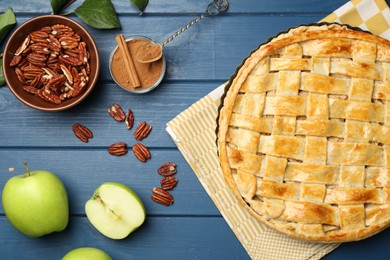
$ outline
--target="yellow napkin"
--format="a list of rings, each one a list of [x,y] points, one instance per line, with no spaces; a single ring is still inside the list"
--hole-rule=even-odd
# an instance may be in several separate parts
[[[252,259],[270,260],[275,259],[319,259],[337,247],[340,244],[323,244],[301,241],[287,236],[271,229],[255,220],[241,205],[230,190],[224,180],[217,155],[216,138],[215,130],[220,98],[224,91],[224,86],[222,85],[181,113],[167,124],[167,131],[170,135],[193,170],[204,188],[215,204],[224,218]],[[359,27],[390,40],[390,10],[384,0],[352,0],[344,5],[322,20],[328,22],[337,22]]]
[[[324,18],[322,21],[331,22],[336,22],[346,24],[353,26],[360,27],[361,29],[369,31],[386,39],[390,40],[390,10],[387,4],[384,0],[352,0],[336,10],[331,14]]]

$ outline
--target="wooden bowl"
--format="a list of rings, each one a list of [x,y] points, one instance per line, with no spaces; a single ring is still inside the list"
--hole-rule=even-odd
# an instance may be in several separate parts
[[[51,112],[60,111],[70,108],[78,104],[88,96],[96,84],[100,70],[100,60],[98,51],[94,40],[87,30],[73,20],[64,16],[54,15],[42,15],[28,20],[19,26],[11,35],[5,47],[3,59],[3,67],[5,79],[12,93],[23,103],[28,106],[38,110]],[[90,68],[89,81],[86,87],[78,96],[62,101],[61,104],[54,104],[47,101],[34,94],[29,93],[23,89],[24,85],[18,79],[14,68],[9,65],[16,51],[30,33],[37,30],[41,29],[42,27],[55,25],[58,24],[62,24],[70,27],[81,37],[81,41],[84,41],[90,54],[90,60],[89,58]]]

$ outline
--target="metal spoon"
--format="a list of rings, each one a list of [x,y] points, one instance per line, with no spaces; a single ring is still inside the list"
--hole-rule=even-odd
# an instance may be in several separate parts
[[[215,0],[208,5],[206,11],[200,16],[176,32],[162,43],[161,44],[153,41],[148,42],[141,46],[138,50],[135,56],[136,60],[141,63],[150,63],[158,60],[162,57],[163,51],[163,47],[183,32],[206,17],[211,16],[215,16],[227,10],[229,6],[228,0]]]

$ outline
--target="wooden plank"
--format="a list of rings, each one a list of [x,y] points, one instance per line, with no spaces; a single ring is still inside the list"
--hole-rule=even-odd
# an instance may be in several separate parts
[[[23,162],[27,162],[31,170],[40,169],[52,171],[62,180],[68,192],[70,209],[71,214],[84,214],[84,204],[93,194],[94,190],[104,182],[113,181],[122,183],[132,188],[139,195],[145,206],[148,215],[157,215],[161,216],[172,215],[193,215],[220,216],[219,212],[180,153],[176,150],[151,149],[152,158],[145,163],[138,161],[130,150],[126,155],[119,157],[108,154],[105,147],[97,149],[78,149],[63,147],[65,148],[41,149],[30,148],[26,149],[0,149],[0,171],[3,176],[0,180],[0,190],[2,190],[6,181],[13,176],[25,173]],[[157,172],[158,167],[168,161],[174,161],[177,165],[177,172],[175,176],[179,181],[177,186],[171,192],[176,202],[168,207],[156,203],[150,199],[151,189],[160,186],[161,177]],[[0,214],[4,213],[0,203]],[[14,168],[13,172],[8,170]]]
[[[112,143],[122,140],[130,142],[134,141],[133,134],[136,127],[141,121],[145,121],[152,125],[153,129],[149,136],[142,141],[145,145],[156,147],[164,147],[177,148],[165,129],[167,123],[185,109],[221,84],[223,82],[212,82],[210,83],[166,83],[148,94],[140,95],[133,95],[112,84],[105,84],[99,83],[88,98],[78,106],[66,111],[55,113],[46,113],[29,108],[16,99],[7,87],[0,88],[0,109],[1,113],[0,134],[0,147],[8,146],[44,146],[49,147],[68,146],[72,147],[77,146],[85,147],[106,146]],[[130,131],[126,128],[124,122],[118,123],[108,115],[107,108],[114,103],[118,103],[126,111],[131,108],[135,117],[135,126]],[[84,124],[92,130],[94,138],[86,145],[75,138],[71,129],[72,125],[78,122]]]
[[[302,13],[302,10],[313,13],[326,13],[331,12],[348,1],[344,0],[328,1],[313,0],[309,6],[305,0],[300,0],[294,1],[294,4],[287,0],[279,1],[270,1],[264,0],[258,1],[258,4],[254,4],[252,0],[229,0],[230,6],[229,13],[242,13],[246,14],[253,13]],[[185,14],[192,13],[202,13],[211,0],[200,0],[196,1],[188,0],[182,0],[178,1],[170,0],[165,0],[161,1],[150,1],[145,11],[145,15],[157,13],[181,13]],[[0,13],[9,6],[16,12],[30,13],[35,12],[39,14],[51,13],[52,11],[49,1],[33,0],[28,1],[18,0],[3,0],[0,9]],[[121,14],[138,14],[139,12],[129,1],[119,0],[111,0],[117,12]],[[71,11],[82,4],[82,1],[77,1],[66,10]]]
[[[59,259],[72,249],[80,247],[96,247],[105,251],[115,259],[222,259],[249,259],[249,257],[222,217],[201,218],[197,217],[148,217],[143,225],[126,239],[120,240],[112,240],[105,237],[93,228],[85,217],[72,217],[66,230],[39,238],[30,238],[23,235],[11,226],[4,216],[0,216],[0,245],[0,255],[2,259]]]

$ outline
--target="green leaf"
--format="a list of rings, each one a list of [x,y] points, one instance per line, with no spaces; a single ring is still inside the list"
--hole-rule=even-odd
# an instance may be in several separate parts
[[[51,6],[54,14],[55,14],[69,1],[67,0],[51,0]]]
[[[8,33],[11,29],[16,23],[16,19],[14,14],[11,8],[8,8],[6,12],[2,14],[0,14],[0,43],[2,42],[7,35]]]
[[[6,82],[5,79],[3,71],[3,57],[1,53],[0,64],[0,86],[3,86],[5,83]]]
[[[121,26],[120,22],[117,16],[115,9],[110,0],[85,0],[82,5],[75,9],[74,11],[79,18],[89,25],[95,28],[100,29],[107,29],[120,28]]]
[[[142,13],[147,6],[149,2],[149,0],[130,0],[141,12]]]

